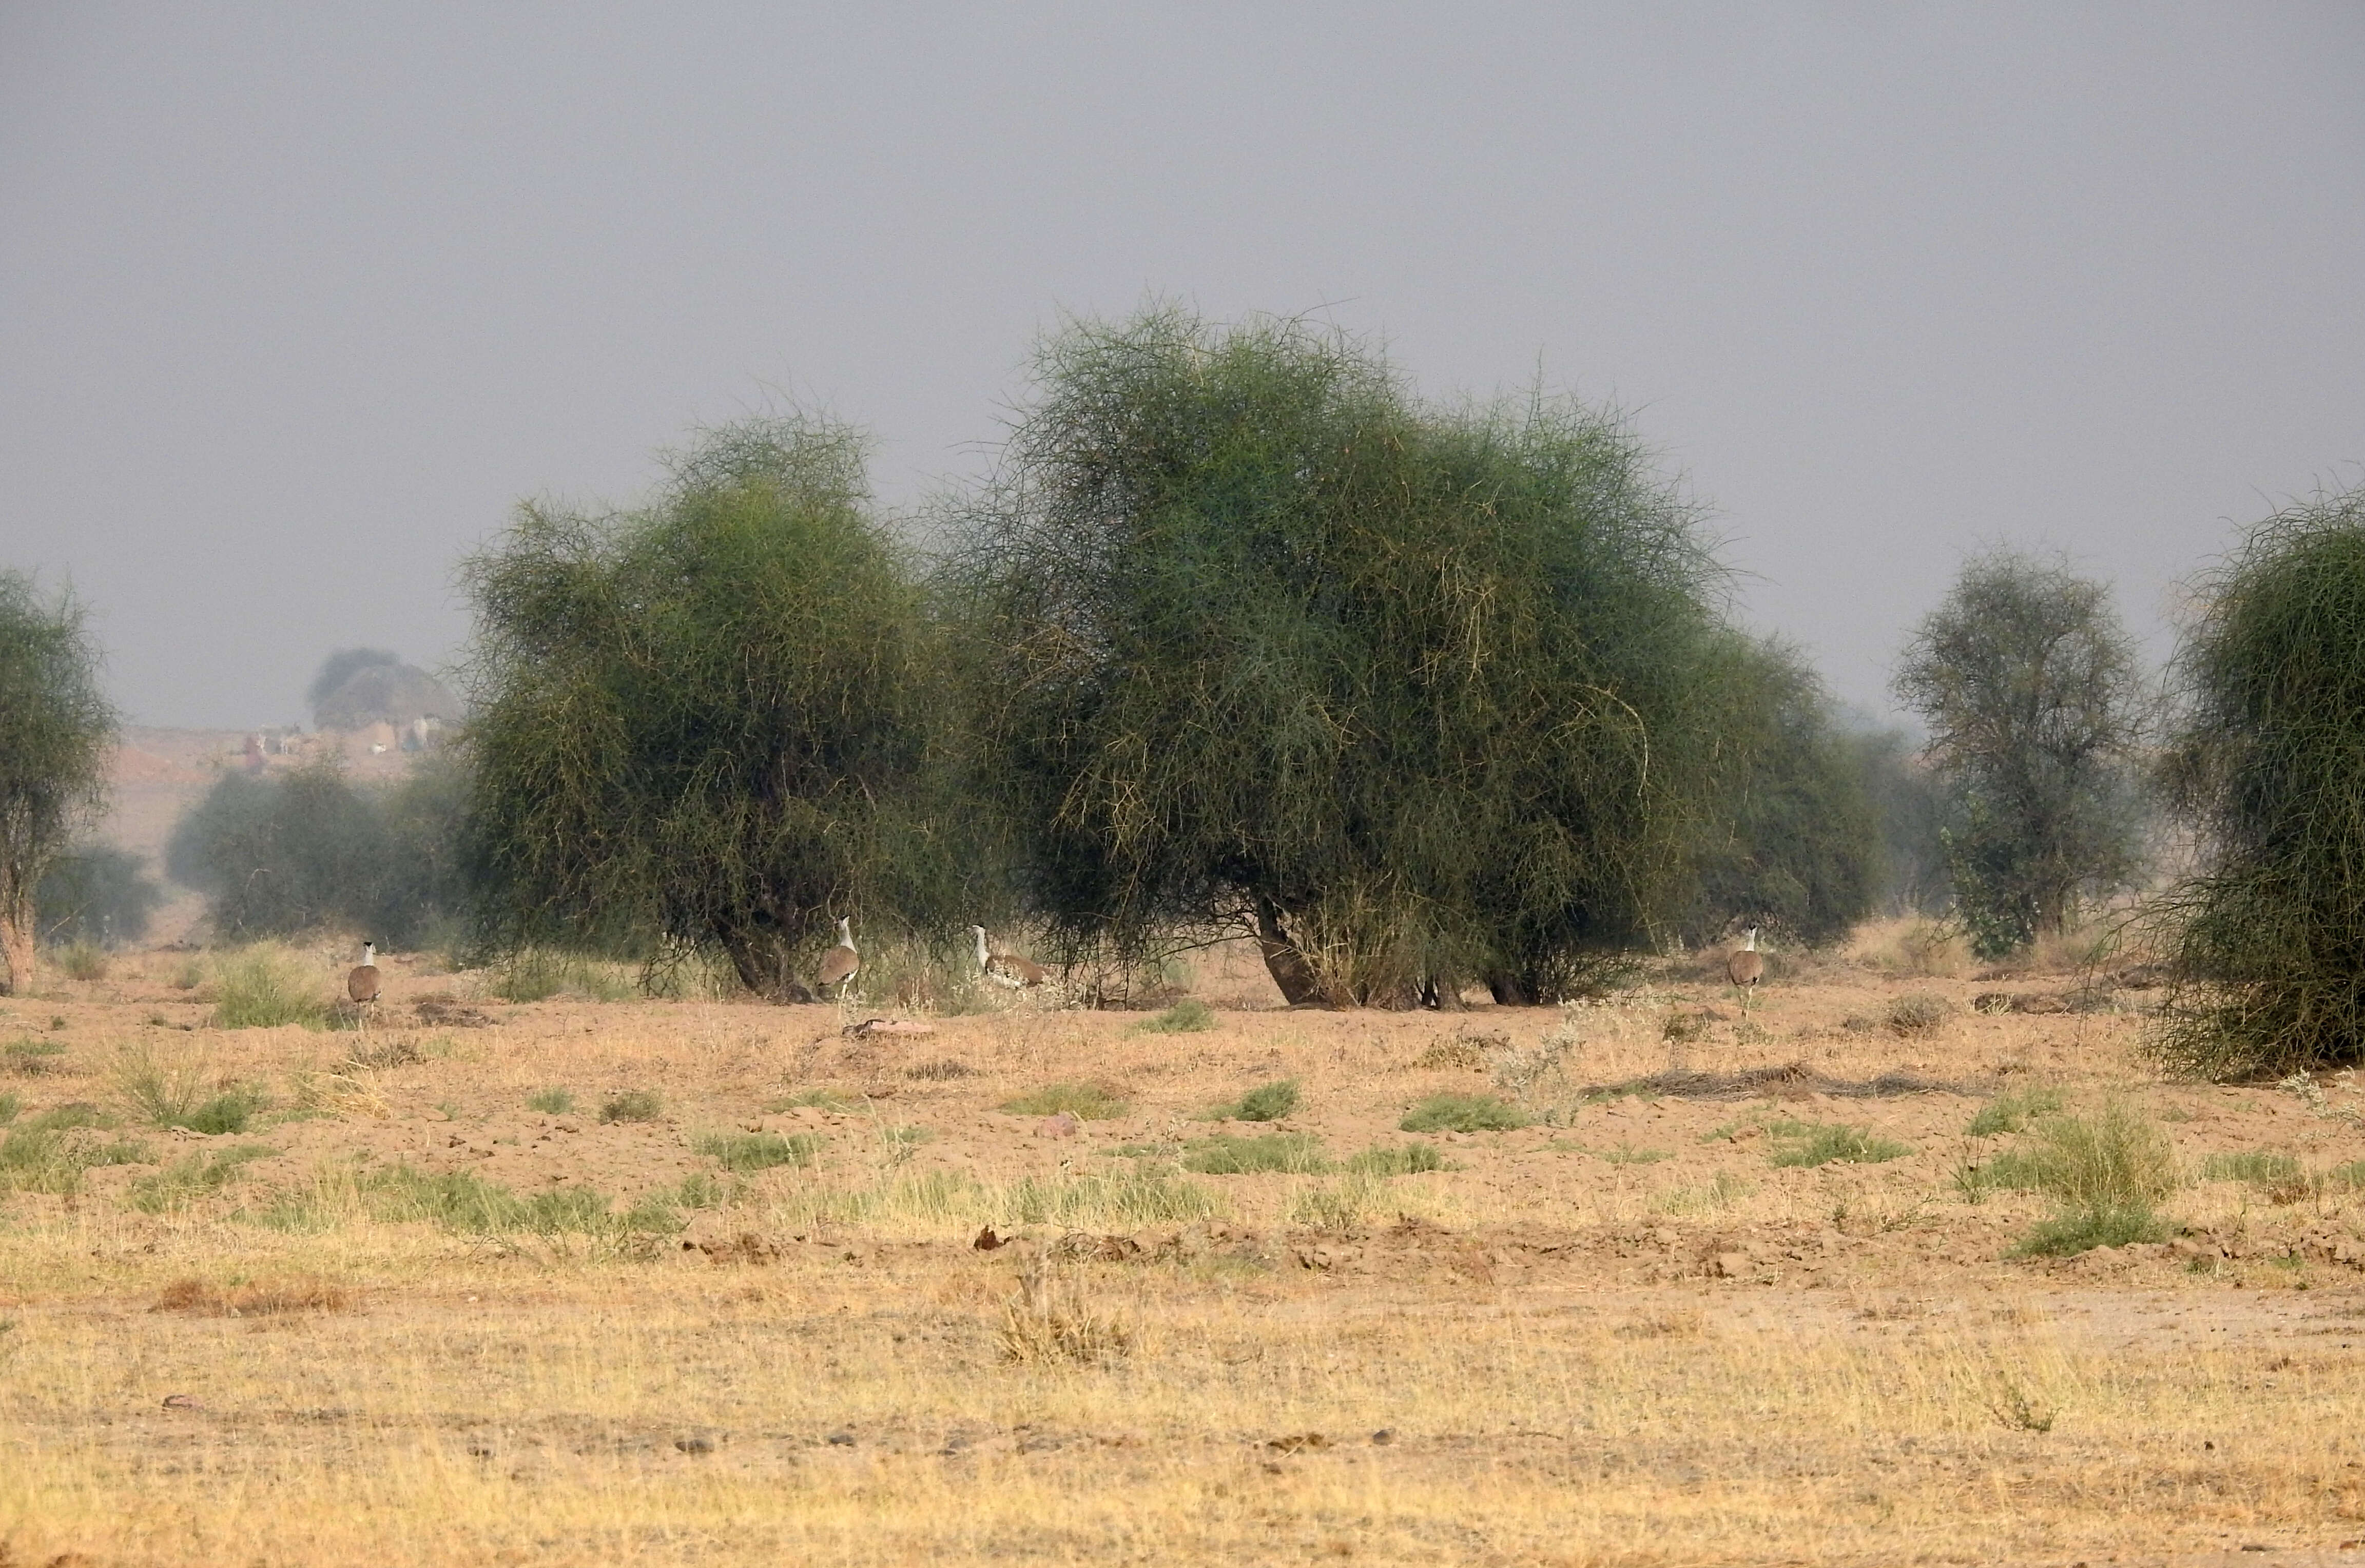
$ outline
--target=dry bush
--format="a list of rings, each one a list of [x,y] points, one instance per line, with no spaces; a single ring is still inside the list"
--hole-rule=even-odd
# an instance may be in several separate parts
[[[1945,997],[1933,992],[1917,991],[1897,998],[1885,1014],[1887,1025],[1893,1034],[1910,1036],[1926,1033],[1937,1027],[1952,1015],[1954,1005]]]
[[[1932,978],[1953,978],[1969,969],[1972,955],[1967,939],[1950,924],[1920,918],[1873,923],[1861,928],[1847,952],[1857,964],[1885,973]]]
[[[1018,1290],[1005,1305],[997,1337],[1003,1357],[1006,1361],[1033,1366],[1104,1365],[1129,1355],[1136,1344],[1136,1331],[1122,1316],[1098,1305],[1082,1276],[1038,1264],[1022,1273]]]

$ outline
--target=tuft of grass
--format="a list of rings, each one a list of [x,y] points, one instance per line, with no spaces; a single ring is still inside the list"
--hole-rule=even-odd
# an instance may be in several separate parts
[[[1928,991],[1906,993],[1893,1001],[1886,1012],[1885,1022],[1892,1032],[1901,1036],[1910,1036],[1928,1032],[1945,1023],[1954,1011],[1952,1004],[1944,995]]]
[[[103,948],[89,941],[77,941],[55,954],[57,964],[71,980],[85,982],[95,982],[106,979],[110,967],[108,957]]]
[[[1677,1188],[1663,1193],[1651,1205],[1661,1213],[1685,1214],[1722,1208],[1746,1195],[1752,1188],[1745,1180],[1729,1171],[1720,1171],[1707,1183],[1698,1187]]]
[[[588,1188],[562,1188],[524,1196],[468,1171],[425,1173],[404,1164],[374,1170],[343,1170],[317,1178],[309,1187],[283,1192],[249,1217],[272,1228],[317,1231],[333,1226],[342,1215],[356,1212],[383,1223],[423,1223],[458,1233],[490,1237],[529,1235],[548,1238],[579,1237],[601,1244],[628,1248],[680,1229],[676,1193],[655,1193],[620,1213],[607,1196]]]
[[[15,1092],[0,1092],[0,1126],[13,1123],[21,1110],[21,1100]]]
[[[1986,1161],[1962,1163],[1954,1173],[1954,1186],[1967,1203],[1978,1204],[1997,1191],[2034,1191],[2040,1184],[2032,1159],[2023,1152],[2007,1151]]]
[[[1019,1225],[1057,1225],[1070,1228],[1114,1228],[1209,1217],[1220,1211],[1215,1197],[1200,1185],[1155,1171],[1086,1175],[1056,1181],[1027,1177],[1009,1187],[1003,1196],[1004,1217]]]
[[[2073,1256],[2096,1248],[2165,1241],[2171,1232],[2146,1204],[2135,1203],[2066,1209],[2034,1227],[2010,1255],[2016,1257]]]
[[[695,1139],[692,1146],[697,1154],[716,1159],[725,1170],[740,1174],[786,1165],[810,1168],[817,1162],[822,1139],[817,1134],[800,1134],[787,1137],[768,1133],[749,1134],[709,1134]]]
[[[1980,1108],[1967,1128],[1967,1136],[1983,1137],[2020,1133],[2037,1121],[2063,1111],[2063,1097],[2057,1089],[2032,1088],[2000,1095]]]
[[[208,1093],[201,1069],[196,1063],[163,1064],[143,1048],[127,1051],[113,1074],[118,1091],[144,1122],[160,1128],[179,1127],[215,1136],[242,1133],[267,1101],[259,1091],[244,1086],[218,1086]]]
[[[212,1025],[220,1029],[298,1025],[314,1030],[328,1027],[330,1005],[316,991],[317,979],[298,958],[276,946],[259,945],[223,959],[219,968]]]
[[[978,1076],[977,1070],[956,1058],[945,1058],[917,1064],[907,1070],[906,1077],[916,1081],[948,1081]]]
[[[68,1047],[62,1042],[47,1041],[29,1036],[0,1047],[0,1069],[22,1076],[36,1076],[50,1070],[53,1058],[65,1055]]]
[[[2339,1165],[2326,1172],[2325,1180],[2328,1182],[2353,1190],[2365,1190],[2365,1160],[2357,1160]]]
[[[536,1092],[526,1099],[528,1108],[547,1114],[564,1114],[572,1111],[576,1105],[572,1092],[561,1087],[552,1087]]]
[[[1340,1234],[1353,1230],[1368,1217],[1383,1187],[1382,1181],[1373,1175],[1358,1173],[1342,1182],[1317,1183],[1296,1195],[1290,1209],[1291,1222]]]
[[[1037,1267],[1022,1275],[1018,1290],[1005,1307],[997,1338],[1003,1360],[1024,1365],[1100,1365],[1126,1356],[1134,1346],[1135,1332],[1120,1315],[1098,1305],[1080,1275]]]
[[[151,1215],[181,1211],[200,1199],[218,1193],[237,1178],[244,1164],[276,1154],[276,1150],[259,1145],[239,1145],[227,1149],[192,1156],[134,1182],[129,1198],[134,1209]]]
[[[302,1312],[339,1313],[354,1310],[358,1304],[353,1291],[331,1282],[308,1279],[236,1286],[225,1290],[191,1277],[167,1284],[151,1312],[177,1312],[201,1316],[246,1316]]]
[[[1180,1161],[1183,1170],[1202,1174],[1227,1175],[1272,1173],[1308,1174],[1330,1170],[1329,1161],[1322,1155],[1319,1137],[1306,1133],[1279,1133],[1250,1137],[1219,1135],[1186,1144]]]
[[[539,1002],[566,992],[601,1003],[631,1000],[640,991],[629,967],[579,954],[531,947],[511,955],[493,973],[488,989],[492,994],[507,1002],[521,1003]]]
[[[1009,1114],[1043,1115],[1071,1114],[1082,1120],[1105,1120],[1124,1115],[1127,1103],[1112,1085],[1086,1082],[1052,1083],[1004,1103],[1000,1108]]]
[[[1496,1095],[1438,1093],[1421,1100],[1399,1121],[1399,1130],[1415,1133],[1501,1131],[1515,1130],[1530,1125],[1530,1118],[1519,1108]]]
[[[1205,1119],[1267,1123],[1281,1120],[1294,1113],[1300,1102],[1300,1081],[1290,1079],[1268,1082],[1250,1090],[1234,1101],[1210,1108]]]
[[[619,1092],[603,1102],[598,1117],[602,1124],[655,1121],[661,1113],[661,1101],[654,1092],[640,1090]]]
[[[1766,1126],[1769,1137],[1783,1146],[1770,1154],[1770,1162],[1777,1167],[1812,1167],[1832,1163],[1881,1163],[1911,1154],[1911,1147],[1872,1135],[1867,1130],[1844,1124],[1817,1124],[1778,1120]]]
[[[1219,1021],[1213,1009],[1197,998],[1186,998],[1137,1026],[1141,1033],[1176,1033],[1201,1032],[1216,1028]]]
[[[2113,1104],[2091,1119],[2059,1116],[2044,1121],[2032,1132],[2033,1145],[2026,1152],[2035,1186],[2068,1208],[2098,1211],[2144,1207],[2169,1194],[2178,1183],[2173,1149],[2164,1131],[2126,1106]]]
[[[1394,1147],[1375,1146],[1351,1156],[1342,1163],[1342,1169],[1353,1173],[1377,1178],[1385,1178],[1437,1171],[1445,1169],[1445,1162],[1434,1144],[1415,1142]]]
[[[855,1103],[831,1090],[824,1088],[812,1088],[767,1103],[764,1108],[767,1112],[776,1114],[800,1108],[813,1108],[835,1113],[844,1113],[857,1108]]]
[[[2300,1161],[2291,1154],[2270,1151],[2245,1151],[2211,1155],[2204,1160],[2201,1174],[2204,1181],[2235,1181],[2262,1186],[2294,1182],[2303,1174]]]

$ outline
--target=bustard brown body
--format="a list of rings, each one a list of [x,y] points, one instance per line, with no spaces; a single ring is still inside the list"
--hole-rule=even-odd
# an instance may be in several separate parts
[[[984,979],[1012,989],[1028,989],[1044,985],[1048,973],[1039,965],[1019,954],[992,946],[985,928],[972,924],[976,958]]]
[[[837,922],[838,943],[825,952],[816,970],[816,991],[836,988],[842,999],[845,990],[859,971],[859,956],[850,931],[850,919],[842,917]]]
[[[1765,969],[1764,955],[1756,949],[1757,925],[1748,927],[1743,946],[1729,955],[1726,967],[1730,982],[1743,992],[1744,1011],[1751,992],[1761,983]]]

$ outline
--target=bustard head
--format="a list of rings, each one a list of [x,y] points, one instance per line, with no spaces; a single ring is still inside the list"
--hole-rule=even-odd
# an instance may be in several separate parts
[[[375,964],[375,944],[365,940],[362,946],[362,966],[372,968]]]

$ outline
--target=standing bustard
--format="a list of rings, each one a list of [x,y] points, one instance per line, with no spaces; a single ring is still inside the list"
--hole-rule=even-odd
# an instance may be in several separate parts
[[[991,947],[985,927],[972,924],[976,958],[984,979],[1013,989],[1025,989],[1042,985],[1048,978],[1045,969],[1024,957],[1007,950]]]
[[[365,941],[362,946],[362,963],[349,972],[347,986],[349,998],[355,1007],[357,1017],[365,1026],[368,1014],[378,1000],[381,987],[380,972],[375,963],[375,946],[373,942]]]
[[[1761,981],[1765,968],[1764,955],[1757,950],[1756,943],[1759,927],[1754,924],[1747,928],[1743,946],[1727,957],[1727,973],[1732,984],[1741,991],[1744,1014],[1748,1011],[1751,993]]]
[[[836,923],[838,942],[824,953],[816,972],[816,991],[833,987],[838,988],[839,1000],[859,969],[859,958],[850,929],[850,919],[842,916]]]

